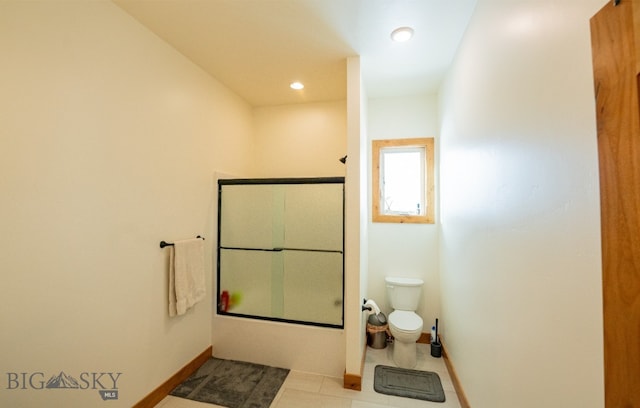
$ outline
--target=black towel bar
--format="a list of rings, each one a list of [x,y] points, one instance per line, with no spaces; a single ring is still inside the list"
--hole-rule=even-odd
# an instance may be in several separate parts
[[[167,246],[174,246],[174,243],[169,243],[165,241],[161,241],[159,245],[160,245],[160,248],[163,248]],[[206,238],[204,238],[199,235],[195,238],[199,238],[203,240]]]

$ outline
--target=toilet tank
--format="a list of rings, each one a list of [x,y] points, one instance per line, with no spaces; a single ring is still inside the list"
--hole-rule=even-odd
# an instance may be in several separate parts
[[[413,278],[391,277],[385,277],[388,299],[390,304],[394,310],[416,311],[417,310],[420,299],[421,290],[424,282],[420,279]]]

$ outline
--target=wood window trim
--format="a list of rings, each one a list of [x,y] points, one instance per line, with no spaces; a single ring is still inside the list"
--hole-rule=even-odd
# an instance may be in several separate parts
[[[435,224],[434,197],[434,137],[428,138],[412,138],[398,139],[372,140],[372,221],[384,223],[420,223]],[[380,151],[385,148],[392,147],[425,147],[425,168],[426,172],[425,183],[425,194],[426,210],[424,215],[387,215],[381,213],[380,204]]]

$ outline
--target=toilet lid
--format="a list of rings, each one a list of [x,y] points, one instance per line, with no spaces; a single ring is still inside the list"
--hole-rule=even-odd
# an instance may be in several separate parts
[[[417,330],[421,330],[423,326],[423,322],[421,318],[415,313],[411,311],[393,311],[388,317],[388,321],[390,325],[401,331],[405,331],[412,332]]]

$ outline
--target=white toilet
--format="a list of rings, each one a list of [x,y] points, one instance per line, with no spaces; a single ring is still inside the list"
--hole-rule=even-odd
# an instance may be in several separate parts
[[[421,291],[424,282],[420,279],[396,277],[385,277],[388,299],[394,311],[388,317],[388,322],[391,333],[394,337],[393,356],[394,361],[398,367],[405,368],[414,368],[417,362],[416,347],[416,342],[419,338],[422,332],[423,322],[422,318],[415,313],[419,303]]]

